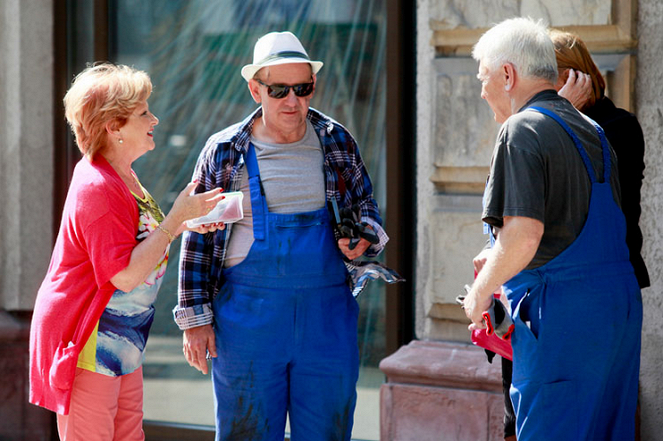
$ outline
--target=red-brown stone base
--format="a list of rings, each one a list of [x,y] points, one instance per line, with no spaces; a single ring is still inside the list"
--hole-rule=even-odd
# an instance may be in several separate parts
[[[489,364],[483,350],[467,344],[414,341],[401,348],[394,354],[381,362],[380,368],[387,376],[387,383],[381,387],[381,441],[411,441],[442,440],[465,441],[494,441],[503,440],[503,399],[500,367],[499,363]]]

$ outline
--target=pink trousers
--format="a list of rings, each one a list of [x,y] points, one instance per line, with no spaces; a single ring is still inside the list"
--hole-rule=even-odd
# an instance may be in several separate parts
[[[143,441],[145,437],[142,427],[143,415],[143,374],[142,367],[132,373],[117,377],[108,376],[77,368],[76,375],[73,385],[69,416],[57,415],[58,432],[61,440],[66,441]]]

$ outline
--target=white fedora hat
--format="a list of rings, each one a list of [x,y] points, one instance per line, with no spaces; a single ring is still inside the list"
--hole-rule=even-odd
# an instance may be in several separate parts
[[[255,73],[263,67],[282,64],[297,63],[307,63],[311,65],[312,73],[315,74],[322,68],[323,63],[319,61],[311,61],[298,38],[290,32],[271,32],[261,37],[256,43],[254,48],[253,63],[245,65],[241,70],[241,74],[247,82],[254,77]]]

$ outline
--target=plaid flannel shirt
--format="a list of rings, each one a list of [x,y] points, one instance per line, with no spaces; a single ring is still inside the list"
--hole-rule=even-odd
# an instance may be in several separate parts
[[[356,204],[360,207],[362,220],[370,224],[379,237],[379,243],[370,246],[364,254],[368,257],[378,256],[389,239],[383,228],[376,201],[372,198],[372,185],[355,141],[349,132],[342,125],[310,107],[307,116],[319,137],[324,153],[324,167],[327,201],[334,197],[342,207]],[[185,232],[182,240],[179,271],[178,305],[173,310],[175,321],[181,330],[213,323],[212,300],[224,282],[222,273],[228,241],[232,232],[232,224],[228,224],[225,229],[205,234]],[[255,112],[241,122],[211,136],[200,154],[193,176],[199,183],[197,193],[220,187],[227,191],[238,191],[244,169],[244,154],[247,150],[255,119],[262,114],[262,108],[258,108]],[[349,282],[352,289],[359,274],[356,270],[360,262],[346,262],[351,275]],[[343,178],[345,190],[343,195],[339,188],[339,175]]]

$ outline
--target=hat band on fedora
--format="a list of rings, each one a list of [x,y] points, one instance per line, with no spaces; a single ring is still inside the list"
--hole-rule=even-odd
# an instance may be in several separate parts
[[[273,60],[277,59],[288,58],[300,58],[310,60],[308,56],[304,53],[293,51],[285,51],[272,54],[264,58],[260,61],[253,64],[261,65]]]

